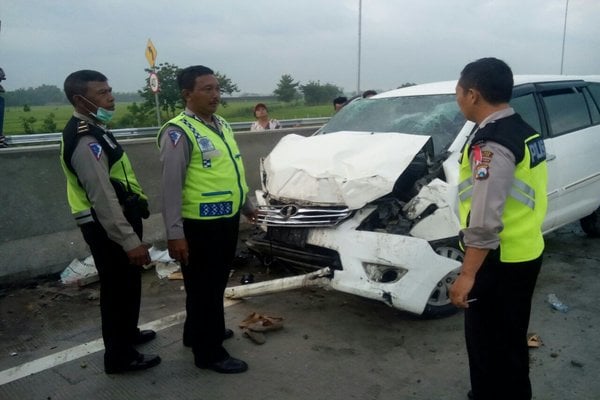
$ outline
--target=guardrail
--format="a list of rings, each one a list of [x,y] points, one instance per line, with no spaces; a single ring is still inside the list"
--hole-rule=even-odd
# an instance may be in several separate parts
[[[59,143],[61,139],[61,132],[56,133],[29,134],[17,135],[10,135],[6,136],[6,143],[10,146],[20,146]],[[145,127],[143,128],[133,128],[115,129],[110,131],[118,138],[129,138],[154,137],[157,133],[159,127]],[[322,117],[320,118],[288,119],[279,121],[283,128],[319,126],[325,124],[331,117]],[[249,131],[253,122],[234,122],[229,124],[235,132]]]

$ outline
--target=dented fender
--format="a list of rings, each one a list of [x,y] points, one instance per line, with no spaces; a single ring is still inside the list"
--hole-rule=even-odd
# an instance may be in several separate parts
[[[437,254],[425,239],[407,236],[377,232],[359,231],[355,229],[363,218],[372,210],[365,209],[355,215],[352,219],[333,229],[326,228],[312,229],[307,239],[308,243],[338,251],[344,270],[336,270],[331,280],[331,287],[340,291],[381,301],[393,307],[422,315],[432,291],[440,280],[453,270],[460,267],[460,263]],[[373,269],[384,270],[396,274],[396,278],[385,282],[368,272]]]

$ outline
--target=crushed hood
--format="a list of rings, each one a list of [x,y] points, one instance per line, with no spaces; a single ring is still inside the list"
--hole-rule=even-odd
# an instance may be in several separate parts
[[[292,134],[283,137],[263,162],[263,171],[266,175],[265,190],[273,197],[278,199],[293,200],[306,203],[345,205],[352,209],[357,209],[374,200],[391,192],[396,181],[430,137],[397,133],[381,133],[341,131],[333,133],[308,137]]]

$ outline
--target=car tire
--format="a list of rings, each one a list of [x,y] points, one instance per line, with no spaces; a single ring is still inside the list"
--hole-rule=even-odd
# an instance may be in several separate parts
[[[450,272],[439,281],[429,297],[427,304],[421,316],[427,319],[433,319],[447,317],[454,314],[459,310],[451,302],[449,296],[450,288],[458,276],[460,271],[460,266]],[[461,250],[454,247],[441,246],[434,249],[437,254],[462,262],[464,258],[464,254]]]
[[[600,237],[600,207],[591,214],[581,219],[580,223],[582,230],[588,235],[586,236],[595,238]]]

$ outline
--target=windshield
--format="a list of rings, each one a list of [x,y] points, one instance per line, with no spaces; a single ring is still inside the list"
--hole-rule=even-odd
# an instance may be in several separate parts
[[[466,122],[456,102],[454,94],[435,95],[402,97],[360,99],[350,103],[340,110],[318,133],[323,134],[340,131],[396,132],[432,136],[434,148],[436,156],[446,150]]]

